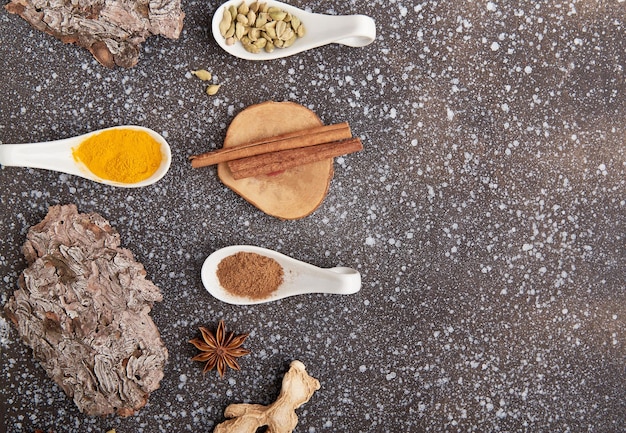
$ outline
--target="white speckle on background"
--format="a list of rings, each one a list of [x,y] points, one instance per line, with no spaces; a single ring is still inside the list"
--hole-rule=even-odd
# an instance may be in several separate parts
[[[8,322],[3,318],[5,317],[0,316],[0,346],[6,348],[8,347],[9,339],[9,326]]]
[[[182,373],[179,377],[179,383],[178,388],[181,389],[186,385],[187,381],[187,375],[183,374]]]

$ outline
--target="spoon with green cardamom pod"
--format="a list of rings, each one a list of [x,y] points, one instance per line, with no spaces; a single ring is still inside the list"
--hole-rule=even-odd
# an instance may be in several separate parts
[[[245,0],[228,0],[218,8],[212,20],[212,33],[219,46],[232,55],[246,60],[270,60],[290,56],[314,48],[333,43],[354,47],[363,47],[373,42],[376,37],[375,21],[370,17],[363,15],[328,15],[309,12],[278,1],[255,1],[250,3]]]
[[[152,130],[141,126],[127,125],[97,130],[78,136],[53,141],[17,144],[0,144],[0,165],[44,169],[66,173],[109,185],[130,188],[148,186],[160,180],[168,171],[171,163],[171,149],[164,137]]]
[[[208,256],[202,267],[201,278],[204,286],[209,293],[219,300],[230,304],[245,305],[258,304],[277,300],[291,296],[315,293],[340,294],[344,295],[357,293],[361,287],[361,275],[357,270],[347,267],[322,268],[306,263],[269,249],[247,245],[235,245],[219,249]]]

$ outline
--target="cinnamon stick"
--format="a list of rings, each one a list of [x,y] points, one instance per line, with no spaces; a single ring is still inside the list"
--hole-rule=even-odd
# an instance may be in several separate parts
[[[353,138],[342,140],[305,147],[262,154],[230,161],[228,165],[235,180],[278,172],[291,168],[302,165],[359,151],[363,148],[362,144],[359,138]]]
[[[337,124],[320,126],[298,131],[282,134],[276,136],[258,140],[238,146],[231,147],[196,155],[190,157],[192,167],[197,168],[212,165],[237,159],[250,157],[266,153],[306,147],[351,138],[351,131],[348,123],[344,122]]]

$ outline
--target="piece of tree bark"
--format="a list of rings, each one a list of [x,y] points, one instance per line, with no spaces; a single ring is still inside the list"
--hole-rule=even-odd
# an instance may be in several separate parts
[[[71,43],[87,48],[102,65],[111,68],[117,65],[123,67],[134,67],[138,61],[141,44],[151,35],[160,35],[176,40],[182,31],[184,15],[181,8],[181,0],[62,0],[51,2],[47,0],[12,0],[5,7],[8,12],[19,15],[37,29],[50,34],[66,43]]]
[[[163,300],[159,288],[145,278],[146,273],[142,264],[136,261],[129,250],[121,248],[119,235],[104,218],[97,214],[79,214],[74,205],[52,206],[45,219],[29,230],[23,252],[30,266],[20,276],[17,289],[4,307],[7,315],[15,324],[20,335],[49,375],[75,403],[82,412],[91,415],[104,415],[114,413],[123,416],[131,415],[146,404],[150,393],[159,387],[168,353],[149,314],[154,302]]]

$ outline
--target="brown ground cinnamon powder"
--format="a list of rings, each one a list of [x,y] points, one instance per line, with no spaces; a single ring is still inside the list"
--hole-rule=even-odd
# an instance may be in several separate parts
[[[222,287],[228,292],[236,296],[254,299],[262,299],[266,298],[275,291],[282,284],[284,274],[283,269],[279,263],[273,259],[262,255],[250,252],[239,252],[221,260],[218,265],[216,274]]]

